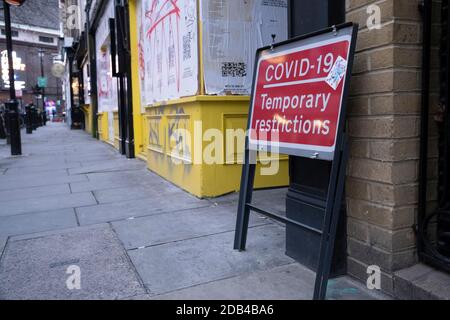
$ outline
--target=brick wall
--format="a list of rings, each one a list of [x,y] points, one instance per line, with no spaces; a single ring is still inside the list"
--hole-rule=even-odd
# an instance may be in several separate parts
[[[366,282],[367,276],[366,272],[369,265],[379,265],[383,271],[382,289],[389,293],[393,292],[392,272],[417,263],[415,227],[417,213],[418,191],[418,168],[421,95],[421,62],[422,50],[421,41],[422,31],[421,26],[422,18],[418,7],[420,0],[386,0],[382,1],[356,0],[346,0],[346,20],[359,23],[360,28],[355,59],[349,110],[348,130],[351,143],[351,153],[348,170],[347,186],[348,230],[348,273]],[[381,10],[381,28],[369,30],[367,26],[367,6],[375,3]],[[431,140],[431,168],[436,168],[435,160],[437,149],[436,131]],[[430,185],[430,198],[435,199],[436,175],[433,169]]]

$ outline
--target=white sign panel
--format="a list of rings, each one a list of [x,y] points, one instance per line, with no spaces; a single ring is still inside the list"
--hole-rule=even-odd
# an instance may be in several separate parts
[[[203,30],[203,60],[205,75],[205,85],[206,93],[219,95],[230,94],[238,94],[249,95],[251,90],[255,53],[258,48],[271,44],[275,34],[275,41],[279,42],[288,39],[288,27],[287,0],[248,0],[244,1],[208,0],[201,0],[201,18]]]
[[[25,81],[21,81],[17,80],[18,76],[17,72],[24,72],[26,69],[26,64],[22,63],[22,59],[18,56],[14,50],[12,53],[13,64],[13,68],[15,71],[15,82],[14,80],[15,89],[21,89],[19,90],[25,89],[25,85],[26,85]],[[8,61],[7,50],[1,51],[1,68],[3,84],[6,89],[10,88],[9,71],[9,65]]]
[[[196,95],[198,91],[198,39],[197,0],[164,1],[154,0],[137,0],[137,7],[139,70],[142,107],[156,102],[188,96]]]
[[[252,106],[250,114],[250,125],[249,146],[250,150],[263,151],[270,150],[273,146],[280,153],[324,160],[333,160],[342,116],[342,107],[345,96],[345,87],[350,74],[348,68],[350,57],[353,27],[339,29],[339,33],[329,32],[299,40],[294,40],[267,50],[260,50],[256,70],[254,91],[252,95]]]
[[[114,1],[109,1],[106,10],[102,17],[96,32],[97,67],[98,104],[98,108],[99,112],[118,111],[118,95],[117,80],[112,77],[112,67],[110,49],[109,18],[114,18],[114,9],[113,5]]]

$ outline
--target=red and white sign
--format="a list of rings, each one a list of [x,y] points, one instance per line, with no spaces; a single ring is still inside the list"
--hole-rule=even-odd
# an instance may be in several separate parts
[[[351,44],[351,34],[335,36],[331,34],[326,39],[322,37],[317,41],[301,41],[296,45],[292,43],[276,49],[262,52],[257,65],[250,125],[250,149],[257,150],[264,150],[266,146],[272,147],[277,146],[280,153],[307,156],[330,160],[335,149],[342,104]]]

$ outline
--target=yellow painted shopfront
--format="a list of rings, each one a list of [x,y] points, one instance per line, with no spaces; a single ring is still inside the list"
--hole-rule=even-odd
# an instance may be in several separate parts
[[[214,197],[239,190],[244,146],[242,135],[233,137],[232,133],[246,131],[254,54],[258,46],[266,45],[274,32],[280,41],[287,36],[287,1],[251,1],[251,7],[247,7],[239,1],[223,2],[219,9],[217,0],[181,0],[169,5],[159,6],[160,2],[151,0],[130,0],[130,17],[132,65],[134,134],[136,155],[147,162],[149,169],[198,197]],[[256,188],[280,187],[288,185],[288,156],[278,155],[279,167],[276,175],[261,175],[258,169],[255,183]],[[267,160],[268,155],[260,155],[258,168],[274,166]],[[102,134],[108,122],[102,113],[99,118],[99,130]],[[228,36],[224,37],[221,28],[227,28]],[[216,161],[208,161],[204,155],[213,157]]]

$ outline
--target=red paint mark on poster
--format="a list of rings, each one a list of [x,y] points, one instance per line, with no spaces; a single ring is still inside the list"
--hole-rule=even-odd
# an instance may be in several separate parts
[[[150,36],[155,30],[158,25],[164,22],[165,19],[170,18],[171,15],[175,15],[179,20],[180,16],[180,9],[177,5],[177,0],[168,0],[164,1],[162,5],[158,6],[161,1],[155,0],[152,3],[151,10],[147,11],[146,15],[151,21],[151,25],[147,32],[147,35]]]
[[[153,0],[151,5],[150,10],[146,11],[145,15],[150,21],[150,26],[146,32],[148,38],[153,41],[153,46],[156,48],[168,48],[167,52],[163,52],[159,54],[167,55],[167,69],[169,72],[173,71],[178,91],[180,90],[181,70],[180,71],[181,65],[180,56],[178,48],[180,37],[180,9],[178,5],[178,0],[167,0],[163,1],[159,0]],[[156,57],[158,66],[157,69],[162,72],[162,60]],[[168,34],[166,30],[166,23],[168,27]],[[169,76],[169,83],[171,80]]]

